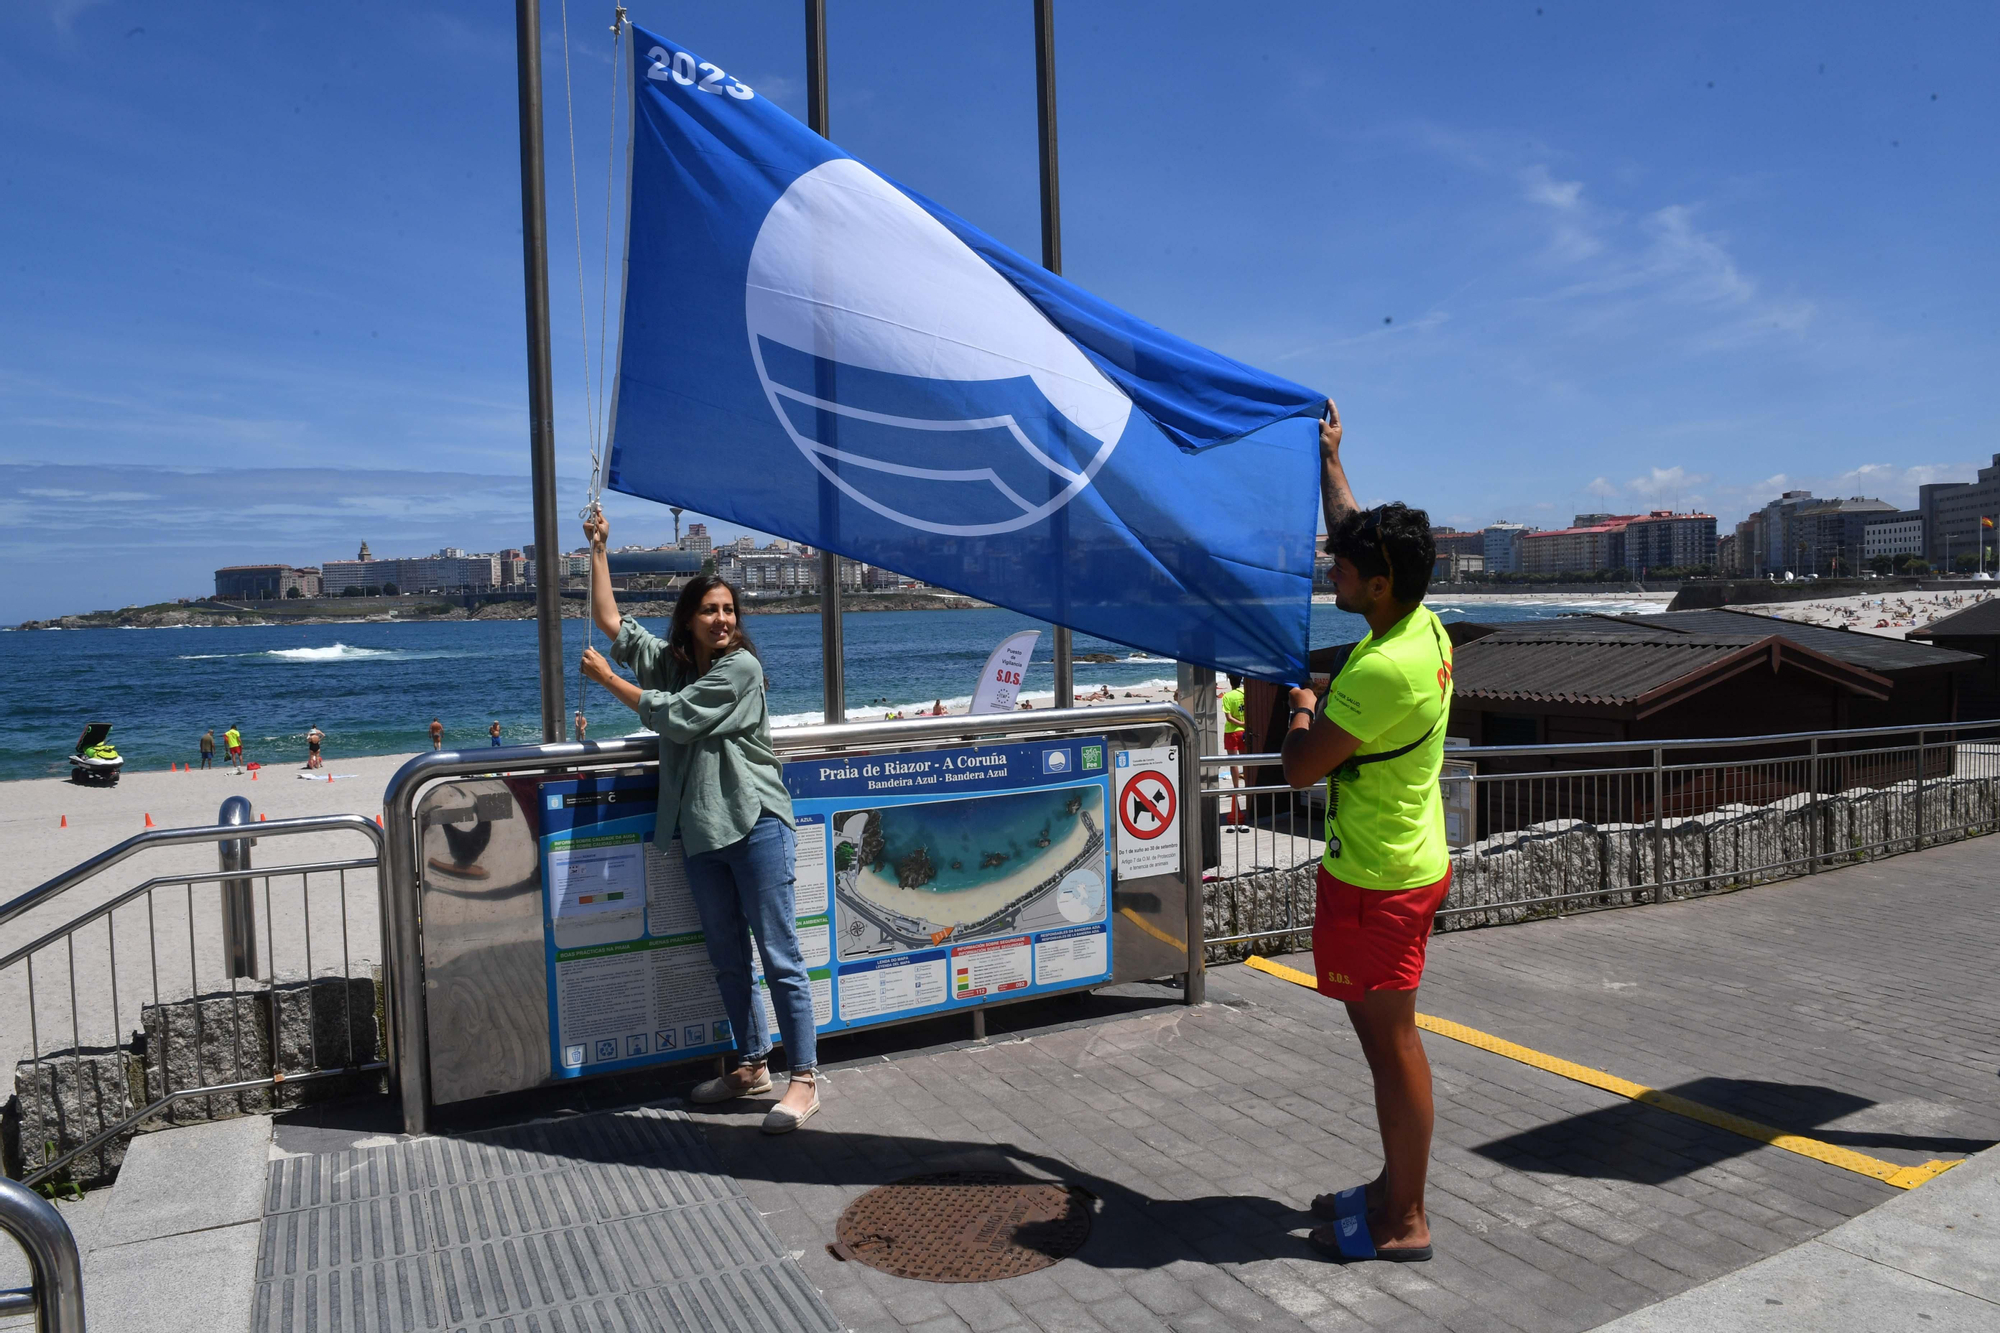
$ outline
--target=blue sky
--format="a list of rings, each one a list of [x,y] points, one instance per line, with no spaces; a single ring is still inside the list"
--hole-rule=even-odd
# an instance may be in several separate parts
[[[1556,526],[1578,509],[1706,506],[1727,525],[1784,486],[1910,502],[1920,480],[1967,477],[1998,448],[2000,12],[1983,5],[1192,4],[1057,0],[1066,273],[1171,330],[1335,395],[1348,422],[1350,473],[1364,499],[1402,498],[1462,527],[1504,517]],[[20,0],[0,11],[0,557],[0,621],[205,592],[217,564],[348,556],[364,537],[378,555],[522,544],[529,534],[512,6],[372,0],[320,7],[125,0]],[[1030,2],[829,0],[834,140],[1030,254],[1038,253]],[[558,441],[568,514],[589,468],[558,2],[544,0]],[[631,9],[793,111],[802,112],[802,28],[798,0],[663,5]],[[590,333],[603,250],[610,6],[570,6]],[[612,497],[617,539],[659,540],[672,526],[658,506]]]

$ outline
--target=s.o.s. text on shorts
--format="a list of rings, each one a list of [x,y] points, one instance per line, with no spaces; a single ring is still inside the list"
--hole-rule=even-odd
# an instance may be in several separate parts
[[[1370,890],[1335,878],[1322,866],[1317,875],[1317,896],[1312,941],[1318,991],[1326,996],[1345,1001],[1360,1001],[1369,990],[1415,990],[1421,982],[1428,938],[1438,909],[1450,886],[1451,872],[1433,884],[1397,891]]]

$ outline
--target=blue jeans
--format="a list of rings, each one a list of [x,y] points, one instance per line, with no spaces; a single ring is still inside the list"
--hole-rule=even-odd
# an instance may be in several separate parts
[[[795,924],[794,868],[796,841],[794,830],[769,813],[760,816],[750,833],[730,846],[686,858],[688,879],[727,1016],[734,1034],[740,1059],[750,1064],[763,1061],[771,1047],[762,1005],[752,981],[749,946],[754,931],[791,1071],[804,1072],[816,1069],[816,1033],[811,986]]]

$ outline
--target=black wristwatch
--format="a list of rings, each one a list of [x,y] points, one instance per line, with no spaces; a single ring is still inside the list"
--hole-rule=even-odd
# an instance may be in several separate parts
[[[1301,707],[1295,707],[1290,710],[1288,717],[1287,726],[1289,727],[1291,719],[1300,714],[1306,714],[1309,718],[1315,716],[1315,710],[1311,708]]]

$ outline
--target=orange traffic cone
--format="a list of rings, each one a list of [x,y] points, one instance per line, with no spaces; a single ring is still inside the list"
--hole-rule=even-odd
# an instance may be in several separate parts
[[[382,817],[378,814],[376,817],[376,821],[379,827],[385,827],[383,824]]]
[[[59,827],[67,829],[67,820],[66,815],[62,815]],[[379,823],[379,816],[378,821]]]
[[[253,767],[251,770],[251,774],[253,781],[257,781],[259,769]]]
[[[265,822],[267,818],[266,814],[260,813],[258,817],[260,822]]]
[[[144,827],[149,828],[156,827],[150,813],[146,813],[144,819]]]

